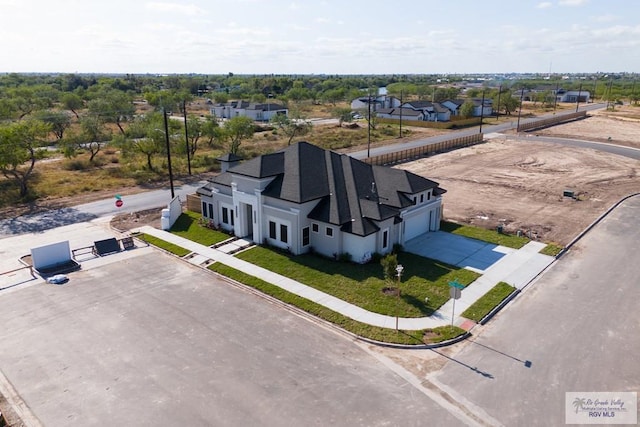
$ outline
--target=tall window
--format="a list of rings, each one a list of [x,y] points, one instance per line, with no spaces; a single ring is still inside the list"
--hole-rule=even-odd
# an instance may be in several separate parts
[[[281,224],[280,225],[280,239],[283,243],[287,243],[288,241],[288,229],[287,225]]]
[[[207,217],[207,203],[203,201],[202,202],[202,212],[203,216]]]
[[[276,223],[272,221],[269,221],[269,236],[271,239],[275,239],[277,238],[276,233]]]
[[[213,219],[214,218],[213,211],[213,204],[208,204],[209,214],[209,218]]]
[[[388,246],[388,230],[384,230],[382,236],[382,245],[383,249],[386,249]]]
[[[229,212],[228,208],[224,207],[222,209],[222,222],[226,224],[229,224]]]
[[[309,227],[306,227],[302,229],[302,246],[308,246],[310,243],[310,231]]]

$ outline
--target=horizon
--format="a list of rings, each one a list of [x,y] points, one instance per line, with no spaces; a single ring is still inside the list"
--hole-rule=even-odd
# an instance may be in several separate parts
[[[40,0],[0,0],[5,20],[0,33],[0,47],[8,60],[1,66],[3,73],[60,74],[97,74],[302,75],[406,75],[569,74],[640,73],[640,57],[628,53],[640,50],[640,26],[635,20],[640,14],[640,4],[623,0],[611,0],[605,3],[592,0],[569,0],[506,2],[498,0],[431,5],[427,8],[389,9],[387,2],[356,0],[344,4],[334,0],[312,2],[239,0],[233,4],[219,1],[195,0],[128,2],[117,0],[107,3],[96,0],[62,0],[55,2]]]

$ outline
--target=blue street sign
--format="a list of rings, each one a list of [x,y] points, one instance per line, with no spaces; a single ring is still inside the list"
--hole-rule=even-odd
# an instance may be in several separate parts
[[[464,285],[458,282],[456,281],[458,280],[454,280],[449,282],[448,283],[450,287],[454,287],[458,289],[464,289],[465,287]]]

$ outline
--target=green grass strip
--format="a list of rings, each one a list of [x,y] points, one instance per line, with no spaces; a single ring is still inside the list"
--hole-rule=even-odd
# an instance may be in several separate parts
[[[148,234],[142,233],[138,237],[150,244],[157,247],[165,250],[177,256],[182,257],[192,252],[182,247],[158,238]]]
[[[441,221],[441,231],[443,231],[458,235],[475,239],[494,244],[512,248],[519,249],[528,243],[530,240],[525,237],[507,234],[499,233],[496,231],[468,225],[463,225],[447,221]]]
[[[466,310],[462,314],[463,317],[470,319],[476,322],[478,322],[512,293],[516,290],[514,287],[505,282],[500,282],[491,289],[491,290],[481,297]]]
[[[552,256],[556,256],[564,249],[563,246],[553,243],[548,243],[539,253],[546,255]]]
[[[356,335],[366,338],[383,342],[400,344],[415,345],[423,344],[424,331],[400,331],[368,325],[349,318],[328,308],[289,292],[281,288],[228,266],[218,263],[214,263],[207,268],[260,291],[277,299],[300,309],[315,316],[330,322]],[[435,327],[433,331],[440,335],[431,342],[438,342],[456,337],[465,333],[461,328],[453,327],[456,329],[444,330]]]

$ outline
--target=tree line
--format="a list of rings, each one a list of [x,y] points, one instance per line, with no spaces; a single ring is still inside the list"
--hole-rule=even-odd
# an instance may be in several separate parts
[[[461,83],[463,77],[450,77],[444,82],[434,75],[292,76],[201,75],[94,75],[60,74],[43,75],[10,73],[0,76],[0,172],[18,185],[20,197],[26,197],[36,161],[41,157],[40,147],[54,144],[70,159],[82,151],[89,152],[89,162],[93,162],[107,142],[119,148],[124,156],[143,155],[147,170],[156,171],[155,158],[166,154],[166,138],[163,121],[166,111],[184,115],[185,105],[197,98],[206,99],[213,104],[241,99],[256,102],[276,101],[290,107],[300,103],[326,104],[335,107],[335,116],[342,122],[351,120],[351,109],[337,105],[361,96],[376,95],[379,87],[386,87],[389,94],[397,97],[438,102],[459,97],[462,86],[451,83]],[[169,120],[168,127],[171,150],[188,151],[192,159],[201,144],[217,145],[236,154],[243,139],[250,138],[255,130],[254,122],[244,117],[237,117],[220,124],[213,116],[198,117],[188,114],[185,121]],[[484,96],[493,99],[494,109],[508,115],[517,109],[519,101],[513,94],[515,90],[553,84],[546,79],[522,81],[485,81],[483,88],[471,88],[465,94],[469,98]],[[603,99],[619,99],[625,97],[637,104],[640,88],[636,88],[634,78],[603,78],[586,81],[562,81],[562,88],[576,90],[580,87]],[[275,116],[271,124],[291,142],[293,138],[309,132],[311,127],[306,118],[295,112],[289,116]],[[551,93],[542,91],[535,102],[549,103]],[[150,108],[143,114],[139,114],[140,103]]]

